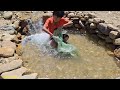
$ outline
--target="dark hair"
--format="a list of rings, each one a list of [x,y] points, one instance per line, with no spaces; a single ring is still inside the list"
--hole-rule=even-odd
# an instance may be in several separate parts
[[[64,11],[53,11],[53,15],[54,15],[61,18],[64,16]]]
[[[69,38],[69,35],[65,34],[63,34],[63,39],[67,37]]]

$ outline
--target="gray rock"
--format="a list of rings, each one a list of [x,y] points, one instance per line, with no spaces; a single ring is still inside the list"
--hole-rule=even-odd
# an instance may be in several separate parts
[[[38,74],[36,73],[31,73],[33,74],[25,75],[22,76],[18,79],[36,79]]]
[[[3,41],[6,40],[7,40],[11,41],[15,36],[16,35],[11,35],[7,33],[4,33],[2,37]]]
[[[68,18],[76,17],[75,16],[75,14],[71,12],[71,13],[68,14]]]
[[[92,23],[90,25],[91,30],[92,29],[96,29],[97,28],[96,24]]]
[[[11,11],[4,11],[3,17],[6,19],[11,19],[13,14]]]
[[[119,28],[114,26],[111,24],[107,24],[107,28],[113,30],[114,31],[118,31],[119,29]]]
[[[120,38],[116,38],[118,39],[115,39],[114,44],[116,45],[120,45]]]
[[[111,30],[107,29],[107,24],[103,23],[99,23],[97,26],[97,27],[103,34],[108,35],[109,35],[109,34]]]
[[[9,63],[4,64],[0,66],[0,73],[1,73],[11,70],[21,67],[22,63],[22,60],[14,60]]]
[[[114,39],[119,35],[117,31],[110,31],[109,36],[111,39]]]
[[[89,18],[96,18],[96,17],[95,13],[88,13],[87,16],[88,14]]]
[[[94,18],[93,21],[93,22],[97,24],[98,23],[102,23],[106,22],[102,19],[98,18]]]
[[[22,68],[19,68],[15,70],[7,72],[1,74],[1,77],[4,79],[19,79],[22,75],[22,74],[26,72],[28,70],[24,67],[20,67]]]
[[[89,18],[88,23],[93,23],[94,21],[93,20],[95,19],[90,19]]]
[[[15,51],[13,48],[6,47],[2,47],[1,49],[0,47],[0,55],[1,57],[5,57],[5,58],[13,56]]]

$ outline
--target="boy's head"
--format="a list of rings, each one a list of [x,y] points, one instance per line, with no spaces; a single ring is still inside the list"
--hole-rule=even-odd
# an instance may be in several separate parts
[[[64,11],[53,11],[53,16],[54,22],[59,22],[59,21],[64,15]]]
[[[63,42],[67,42],[67,41],[69,38],[70,37],[66,34],[63,34]]]

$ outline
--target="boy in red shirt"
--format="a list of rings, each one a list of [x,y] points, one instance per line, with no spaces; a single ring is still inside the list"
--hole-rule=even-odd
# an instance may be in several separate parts
[[[47,19],[43,27],[43,29],[46,33],[50,34],[51,38],[52,37],[55,30],[59,28],[67,27],[72,25],[73,23],[74,22],[70,21],[62,16],[64,16],[64,11],[54,11],[53,14],[53,16]],[[53,39],[51,42],[51,46],[54,46],[52,47],[57,48],[57,44]],[[68,36],[62,39],[64,40],[62,41],[67,42],[68,38]]]

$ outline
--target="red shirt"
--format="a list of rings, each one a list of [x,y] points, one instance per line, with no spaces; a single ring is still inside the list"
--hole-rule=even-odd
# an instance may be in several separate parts
[[[65,18],[62,17],[59,22],[56,23],[58,24],[54,24],[53,17],[51,17],[47,19],[44,25],[52,34],[56,28],[60,27],[69,22],[69,20]]]

